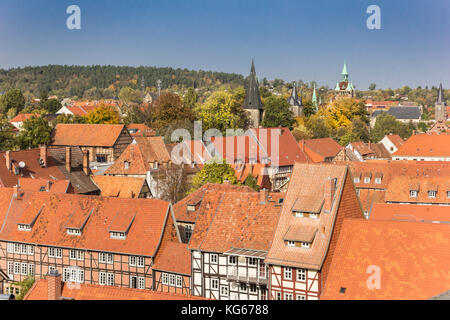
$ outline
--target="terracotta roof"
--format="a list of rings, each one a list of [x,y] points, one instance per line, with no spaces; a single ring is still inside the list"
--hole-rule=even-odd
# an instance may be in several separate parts
[[[306,153],[313,162],[323,162],[330,158],[334,158],[343,148],[342,146],[337,143],[334,139],[330,138],[324,138],[320,139],[313,139],[303,140],[299,142],[300,149],[304,147]]]
[[[197,213],[201,203],[205,195],[205,193],[209,191],[217,193],[230,192],[255,192],[254,190],[246,186],[240,186],[228,184],[214,184],[208,183],[203,186],[197,190],[187,196],[175,204],[173,206],[174,211],[177,221],[189,222],[194,223],[196,219]],[[187,206],[195,206],[196,211],[189,211]]]
[[[10,120],[11,124],[13,122],[24,122],[29,119],[33,117],[33,116],[38,117],[40,117],[40,114],[26,114],[20,113],[12,119]]]
[[[62,299],[79,300],[207,300],[204,298],[173,293],[159,292],[148,290],[134,289],[122,287],[107,286],[88,284],[82,284],[78,287],[72,287],[68,286],[64,283],[62,283],[62,291],[61,295]],[[24,298],[24,300],[48,300],[48,279],[39,279],[29,291]]]
[[[156,132],[145,124],[130,124],[126,126],[129,132],[132,137],[152,137],[156,135]]]
[[[278,201],[285,196],[283,193],[270,193],[270,197],[265,198],[265,194],[269,195],[269,193],[262,192],[258,193],[252,192],[229,192],[219,193],[210,191],[206,193],[197,216],[194,230],[189,243],[189,249],[222,253],[235,248],[268,251],[282,206]]]
[[[72,114],[80,116],[85,116],[89,113],[93,111],[97,108],[96,106],[84,105],[75,105],[73,106],[66,106],[66,107]]]
[[[294,241],[307,242],[311,243],[315,237],[315,236],[317,232],[318,231],[317,226],[307,225],[292,225],[294,226],[290,226],[288,230],[284,236],[284,240],[289,241]]]
[[[169,212],[169,203],[161,200],[151,199],[124,199],[93,196],[24,191],[21,200],[12,196],[11,188],[0,188],[0,208],[8,208],[0,211],[0,239],[10,241],[62,247],[76,248],[148,256],[153,256],[159,244]],[[110,229],[118,226],[129,229],[125,240],[111,239],[109,233]],[[77,226],[82,225],[87,217],[89,217],[85,223],[81,236],[71,236],[66,233],[67,224]],[[31,231],[19,231],[17,224],[20,220],[27,224],[35,218],[35,221]],[[170,225],[166,228],[175,228]]]
[[[294,167],[283,208],[276,230],[275,236],[268,254],[265,261],[270,264],[281,265],[310,269],[320,270],[326,255],[329,243],[333,230],[334,223],[340,203],[340,199],[347,173],[347,167],[342,165],[320,164],[303,164],[297,163]],[[295,216],[292,209],[297,202],[302,203],[302,207],[313,208],[318,208],[314,203],[318,203],[314,198],[320,199],[320,202],[327,201],[326,196],[326,188],[330,189],[333,181],[329,179],[337,179],[334,193],[333,194],[333,204],[330,213],[324,213],[330,209],[322,205],[318,219],[300,218]],[[288,247],[285,242],[285,236],[292,228],[299,228],[299,230],[309,230],[313,228],[318,232],[310,248]]]
[[[446,206],[432,205],[419,205],[397,204],[391,204],[379,203],[374,205],[370,216],[370,220],[383,220],[406,221],[426,222],[435,223],[439,222],[450,223],[450,207]]]
[[[124,125],[100,124],[57,124],[53,132],[51,145],[56,146],[88,146],[111,147],[114,145],[124,129]]]
[[[212,158],[208,150],[203,141],[199,140],[190,140],[175,144],[167,145],[170,154],[173,162],[177,164],[203,164]]]
[[[105,197],[133,198],[138,198],[145,183],[146,183],[145,178],[126,177],[118,176],[102,176],[98,175],[92,177],[94,183],[98,186],[101,191],[101,195]]]
[[[43,191],[47,192],[58,193],[69,193],[70,189],[70,180],[56,180],[58,181],[52,180],[43,179],[23,178],[19,178],[18,183],[23,190],[32,191],[43,192]]]
[[[191,276],[191,256],[190,251],[187,244],[171,241],[166,241],[161,244],[161,246],[156,255],[154,264],[152,268],[156,270],[181,274],[187,275]]]
[[[262,151],[257,141],[250,136],[229,136],[227,137],[213,137],[211,142],[215,149],[215,156],[219,157],[226,160],[228,164],[233,164],[237,161],[244,163],[249,163],[252,158],[257,162],[261,162],[263,157],[265,157],[268,155]]]
[[[272,190],[272,187],[268,172],[269,165],[265,164],[258,163],[254,164],[245,163],[243,164],[233,164],[232,166],[235,172],[237,178],[241,183],[245,183],[246,179],[248,178],[250,174],[257,179],[257,185],[262,189]]]
[[[449,204],[450,200],[447,196],[447,193],[450,189],[449,176],[427,177],[412,177],[398,176],[393,178],[387,187],[385,199],[386,202],[395,202],[418,203],[434,203]],[[410,197],[410,190],[418,191],[417,197]],[[437,195],[433,198],[429,196],[428,191],[435,191]]]
[[[346,299],[351,300],[402,299],[415,300],[428,299],[445,291],[450,287],[450,226],[445,224],[389,221],[373,221],[349,219],[344,221],[334,257],[330,267],[330,271],[321,299]],[[369,288],[370,280],[377,274],[372,270],[380,270],[380,289]],[[345,287],[345,294],[339,293]]]
[[[450,148],[448,147],[450,144],[450,134],[441,134],[431,133],[429,134],[418,134],[412,136],[392,155],[398,157],[406,156],[413,157],[450,157]]]
[[[386,136],[397,149],[401,147],[405,142],[399,135],[395,134],[390,134]]]

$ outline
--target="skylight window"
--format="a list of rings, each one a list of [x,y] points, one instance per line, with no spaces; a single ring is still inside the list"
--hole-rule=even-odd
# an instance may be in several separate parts
[[[410,197],[413,198],[417,198],[418,195],[418,191],[416,190],[410,190]]]
[[[80,236],[81,235],[81,231],[80,229],[72,228],[68,228],[67,230],[67,234],[70,235]]]
[[[23,224],[19,224],[18,226],[18,230],[23,231],[31,231],[31,229],[32,229],[30,225]]]
[[[126,233],[124,232],[110,232],[110,238],[113,239],[118,239],[122,240],[126,239]]]

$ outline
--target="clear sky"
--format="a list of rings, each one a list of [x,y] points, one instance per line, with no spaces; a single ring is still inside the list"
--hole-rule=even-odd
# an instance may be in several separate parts
[[[259,78],[312,81],[334,87],[342,69],[343,61],[347,62],[350,78],[358,89],[366,89],[370,83],[376,83],[378,87],[423,86],[437,86],[441,81],[446,88],[450,88],[450,0],[340,0],[151,0],[0,0],[0,68],[54,64],[89,65],[93,64],[165,66],[239,73],[248,75],[253,57]],[[373,3],[381,7],[381,30],[370,30],[366,27],[367,7]],[[71,3],[81,7],[81,30],[68,30],[66,9]]]

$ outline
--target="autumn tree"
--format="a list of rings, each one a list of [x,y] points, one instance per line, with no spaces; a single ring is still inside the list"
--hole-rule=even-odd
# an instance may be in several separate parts
[[[135,103],[139,104],[142,103],[143,99],[143,95],[142,94],[139,90],[135,90],[129,87],[125,87],[121,89],[119,94],[119,98],[123,103],[127,104],[131,103]]]
[[[19,143],[22,149],[33,148],[37,148],[41,144],[47,144],[50,142],[52,129],[46,120],[41,117],[32,116],[32,117],[26,120],[23,124],[22,130],[18,138]]]
[[[154,178],[157,184],[159,191],[161,195],[160,199],[173,203],[177,202],[184,198],[189,190],[189,185],[187,181],[187,177],[186,168],[182,165],[176,165],[172,164],[170,167],[164,166],[160,167]]]
[[[193,177],[192,184],[191,192],[195,191],[204,185],[208,183],[222,184],[224,181],[228,181],[232,184],[235,185],[239,184],[234,170],[231,165],[227,164],[226,162],[215,159],[215,160],[205,164],[202,169]]]
[[[192,109],[193,108],[194,108],[198,100],[198,96],[193,87],[189,88],[186,94],[184,95],[183,100],[184,106]]]
[[[8,112],[9,109],[14,108],[16,112],[16,113],[21,111],[24,107],[25,105],[25,98],[20,89],[11,89],[7,91],[7,92],[0,96],[0,113],[4,113]]]
[[[120,117],[118,113],[115,108],[110,106],[100,105],[91,112],[88,113],[86,117],[86,123],[91,124],[118,124],[120,121]]]
[[[283,97],[271,96],[266,99],[264,106],[264,117],[262,122],[262,126],[266,128],[280,127],[286,127],[292,129],[295,122],[294,115],[292,111],[289,103]]]
[[[184,107],[183,102],[180,97],[176,94],[169,92],[163,92],[159,98],[154,102],[153,107],[153,120],[152,126],[156,131],[168,133],[167,128],[178,124],[186,121],[190,123],[194,121],[194,116],[190,108]]]

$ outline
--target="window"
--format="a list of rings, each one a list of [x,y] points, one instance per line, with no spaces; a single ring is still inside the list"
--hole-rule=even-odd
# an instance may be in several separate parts
[[[14,262],[14,274],[20,274],[20,263],[18,262]]]
[[[99,275],[99,284],[101,285],[105,285],[106,283],[106,273],[104,272],[100,272]]]
[[[216,279],[212,279],[211,282],[211,289],[218,289],[219,285],[218,284],[218,280]]]
[[[63,269],[63,281],[66,282],[83,283],[84,281],[84,270],[81,269],[77,267],[69,267]],[[100,274],[100,279],[101,277],[101,272]]]
[[[113,264],[114,260],[113,254],[109,253],[100,252],[99,255],[99,261],[102,263]]]
[[[8,275],[12,276],[14,273],[14,263],[10,261],[9,260],[7,267],[7,271]]]
[[[168,274],[166,273],[162,273],[162,283],[165,285],[169,284],[168,283]]]
[[[16,243],[14,245],[14,253],[20,253],[20,244]]]
[[[318,219],[318,214],[316,213],[312,213],[308,216],[312,219]]]
[[[368,184],[369,183],[370,183],[371,178],[369,177],[365,177],[364,179],[364,183]]]
[[[229,259],[229,264],[234,265],[237,263],[237,257],[235,256],[230,256]]]
[[[28,267],[27,263],[22,263],[21,266],[21,275],[28,275]]]
[[[188,205],[187,207],[187,211],[192,212],[196,210],[196,207],[193,205]],[[188,225],[186,225],[185,228],[189,227],[187,226],[191,227]]]
[[[18,226],[18,230],[23,231],[31,231],[31,227],[30,225],[20,224]]]
[[[13,253],[14,251],[14,244],[12,243],[7,243],[7,252],[9,253]]]
[[[189,240],[192,234],[192,226],[190,225],[185,225],[184,230],[184,238],[188,240]],[[188,206],[188,211],[190,211],[189,208]],[[194,210],[191,211],[195,211],[195,208],[194,206]]]
[[[255,258],[247,258],[248,265],[251,266],[256,266],[257,264],[257,259]]]
[[[221,286],[220,289],[220,294],[223,296],[227,297],[228,295],[228,286]]]
[[[136,266],[136,258],[138,257],[134,256],[130,256],[129,259],[129,265],[132,266]]]
[[[143,277],[138,277],[138,289],[145,289],[145,278]]]
[[[176,287],[182,288],[180,287],[182,287],[182,283],[183,281],[182,276],[177,275],[176,278]]]
[[[285,293],[284,296],[284,300],[293,300],[293,294],[291,293]]]
[[[435,191],[428,191],[428,197],[431,198],[436,198],[436,196],[437,192]]]
[[[276,300],[281,300],[281,292],[276,292]]]
[[[212,254],[210,255],[211,259],[211,263],[217,263],[218,257],[218,255],[216,254]]]
[[[359,183],[360,182],[360,178],[359,177],[355,177],[354,179],[354,183]]]
[[[303,213],[304,212],[295,212],[295,216],[301,218],[304,216]]]
[[[127,170],[129,169],[130,163],[127,161],[125,161],[124,164],[124,169]]]
[[[174,286],[175,284],[175,275],[173,274],[169,274],[169,284],[170,286]]]
[[[296,246],[295,241],[287,241],[287,245],[290,247],[295,247]]]
[[[410,190],[410,197],[413,198],[417,198],[418,192],[415,190]]]
[[[257,292],[257,288],[256,284],[250,284],[249,289],[250,293],[255,293]]]
[[[102,163],[106,163],[107,161],[107,155],[103,154],[97,154],[96,157],[97,162]]]
[[[305,281],[306,279],[306,269],[297,269],[297,280],[300,281]]]
[[[30,255],[34,255],[34,247],[35,246],[29,245],[27,247],[27,254]]]
[[[110,238],[113,239],[119,239],[123,240],[126,239],[126,235],[125,232],[110,232]]]
[[[27,245],[23,244],[21,246],[21,253],[23,254],[27,254]]]
[[[304,242],[301,243],[302,248],[310,248],[310,243]]]
[[[114,278],[114,274],[112,273],[107,273],[107,285],[112,286],[115,284]]]
[[[83,261],[84,259],[84,252],[80,250],[70,250],[70,259],[72,260],[76,260]]]
[[[346,290],[346,288],[341,287],[339,292],[342,294],[345,294]]]
[[[80,236],[81,235],[81,231],[80,229],[68,228],[67,230],[67,234],[70,235]]]
[[[242,291],[246,292],[247,291],[247,287],[246,283],[240,283],[240,291]]]
[[[71,281],[70,280],[70,269],[68,268],[64,268],[63,271],[63,282]],[[50,269],[51,271],[51,266]]]
[[[450,191],[447,191],[447,198],[450,199]]]
[[[155,162],[153,164],[153,169],[158,169],[158,164],[159,163]]]
[[[375,184],[381,184],[381,178],[376,178],[375,180]]]
[[[292,278],[292,268],[288,267],[285,267],[284,270],[284,278],[288,280],[291,280]]]
[[[140,267],[144,267],[145,265],[145,261],[144,257],[137,257],[137,266]]]
[[[306,300],[306,296],[304,295],[297,295],[297,300]]]

